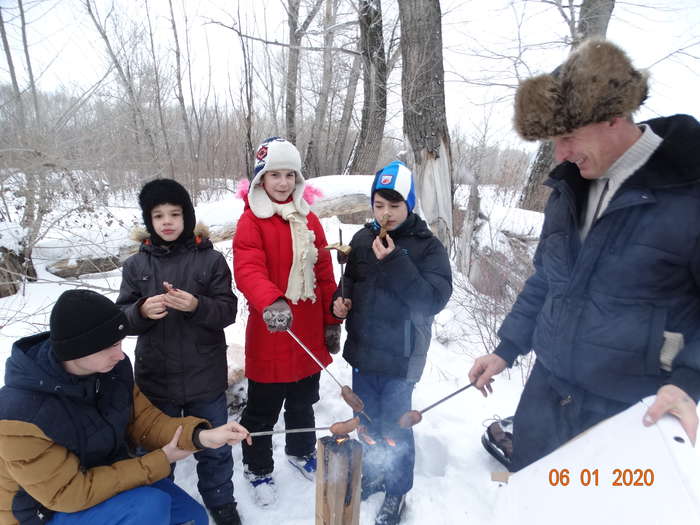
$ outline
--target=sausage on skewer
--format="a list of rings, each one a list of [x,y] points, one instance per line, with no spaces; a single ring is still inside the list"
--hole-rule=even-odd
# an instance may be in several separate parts
[[[330,430],[333,434],[337,435],[348,434],[353,431],[356,430],[360,422],[359,417],[355,416],[355,417],[345,421],[335,423],[330,426]]]

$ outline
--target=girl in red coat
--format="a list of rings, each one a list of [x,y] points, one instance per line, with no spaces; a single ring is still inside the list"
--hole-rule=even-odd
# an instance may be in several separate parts
[[[320,368],[298,345],[285,330],[291,329],[325,366],[332,361],[329,349],[334,353],[339,349],[340,322],[331,315],[330,306],[335,287],[332,265],[321,224],[303,197],[305,182],[301,172],[301,159],[297,148],[285,139],[274,137],[264,140],[256,152],[255,167],[243,214],[239,220],[233,242],[234,258],[234,275],[237,287],[247,299],[249,308],[245,348],[245,367],[248,380],[248,401],[240,423],[252,432],[272,429],[284,404],[285,428],[315,427],[313,405],[319,398]],[[275,502],[274,469],[271,437],[258,437],[243,448],[245,475],[253,487],[256,501],[261,506],[268,506]],[[315,433],[287,434],[285,451],[290,463],[311,481],[316,469]]]

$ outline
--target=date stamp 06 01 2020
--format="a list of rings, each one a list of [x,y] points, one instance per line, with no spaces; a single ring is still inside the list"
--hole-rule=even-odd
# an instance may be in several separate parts
[[[648,468],[644,469],[638,468],[633,469],[629,468],[616,468],[606,475],[605,471],[601,474],[600,468],[590,469],[585,468],[576,473],[564,468],[561,469],[550,469],[548,476],[548,481],[551,486],[560,486],[564,487],[568,486],[572,483],[578,483],[582,486],[600,486],[601,484],[606,484],[610,486],[629,487],[649,487],[653,485],[655,477],[653,469]]]

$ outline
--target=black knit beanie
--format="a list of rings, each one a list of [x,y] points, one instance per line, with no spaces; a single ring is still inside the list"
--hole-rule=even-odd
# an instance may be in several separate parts
[[[123,312],[109,298],[90,290],[68,290],[61,295],[53,307],[50,317],[50,338],[55,355],[59,361],[66,361],[87,356],[107,348],[127,336],[127,320]]]
[[[155,179],[145,184],[141,190],[139,197],[139,204],[142,210],[142,215],[144,223],[149,233],[154,244],[168,244],[159,236],[158,236],[153,228],[151,217],[151,212],[155,206],[165,204],[178,205],[182,207],[184,227],[183,232],[175,242],[181,242],[193,237],[196,220],[194,208],[189,194],[183,186],[174,180],[170,179]]]

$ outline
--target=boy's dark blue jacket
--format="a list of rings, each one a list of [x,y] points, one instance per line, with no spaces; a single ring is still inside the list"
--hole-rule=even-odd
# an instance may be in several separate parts
[[[224,328],[236,321],[237,299],[233,292],[231,272],[223,255],[214,249],[206,231],[195,231],[195,237],[169,247],[151,244],[147,238],[143,239],[139,252],[124,262],[121,288],[116,304],[123,308],[130,324],[130,334],[139,335],[135,352],[135,366],[136,382],[141,390],[155,403],[164,402],[180,406],[190,402],[213,400],[227,389],[227,366]],[[164,293],[163,280],[198,297],[198,308],[189,314],[169,308],[167,316],[159,320],[145,319],[139,312],[140,305],[148,297]]]
[[[352,249],[343,279],[343,287],[338,287],[334,299],[342,293],[353,301],[346,323],[347,335],[343,356],[354,367],[362,372],[401,377],[417,383],[423,371],[431,338],[431,328],[434,316],[444,308],[452,292],[452,280],[449,259],[443,245],[431,232],[424,221],[412,212],[403,224],[389,233],[397,248],[380,262],[370,247],[380,230],[372,222],[356,233],[351,242]]]
[[[692,117],[679,115],[646,122],[664,140],[647,162],[620,187],[583,242],[579,235],[581,210],[585,208],[589,182],[581,177],[576,165],[566,162],[554,170],[548,183],[553,189],[545,211],[545,219],[539,245],[534,259],[535,273],[528,281],[498,333],[502,340],[495,352],[511,364],[517,355],[534,350],[539,361],[555,376],[598,397],[632,404],[644,397],[655,393],[665,383],[675,384],[697,401],[700,397],[700,124]],[[682,333],[686,344],[667,373],[660,368],[660,351],[664,342],[664,331]]]
[[[5,386],[0,389],[0,523],[18,523],[29,525],[44,523],[51,518],[52,511],[75,512],[91,507],[125,490],[153,483],[167,476],[171,467],[160,447],[169,442],[178,426],[184,427],[179,446],[194,451],[191,437],[197,425],[208,425],[204,420],[196,418],[170,418],[157,410],[135,386],[131,364],[128,358],[123,358],[110,372],[79,376],[68,374],[55,358],[47,332],[19,340],[14,345],[5,367]],[[130,458],[129,445],[136,445],[155,451],[137,458]]]

